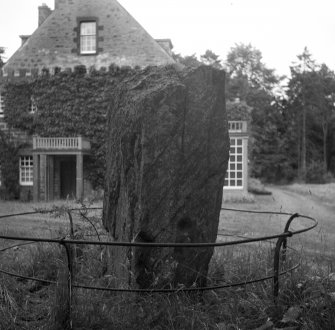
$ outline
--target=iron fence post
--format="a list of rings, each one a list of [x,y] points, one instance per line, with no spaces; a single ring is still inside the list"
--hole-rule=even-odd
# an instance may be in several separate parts
[[[274,267],[273,286],[273,294],[275,303],[277,303],[279,291],[279,272],[280,256],[280,252],[281,246],[282,246],[285,239],[285,237],[279,237],[276,244],[274,255]]]
[[[292,233],[289,230],[289,228],[292,222],[295,218],[299,217],[299,215],[300,214],[296,213],[292,215],[291,215],[286,224],[284,229],[284,233]],[[283,262],[287,261],[286,260],[287,242],[287,238],[286,236],[283,242],[282,257]],[[290,237],[292,236],[291,234]]]
[[[74,237],[74,233],[73,220],[72,215],[70,210],[67,210],[68,218],[69,216],[70,226],[70,236],[72,240]]]
[[[68,307],[69,319],[69,323],[70,329],[73,329],[72,314],[72,286],[73,270],[72,263],[71,250],[68,244],[67,244],[63,242],[63,243],[60,244],[65,248],[67,257],[68,282]]]
[[[274,267],[273,288],[273,292],[275,303],[277,303],[279,292],[279,270],[280,258],[284,263],[286,260],[287,241],[287,237],[291,237],[293,233],[289,231],[289,228],[292,222],[295,218],[299,217],[299,213],[294,213],[296,214],[291,215],[287,222],[286,223],[284,230],[284,236],[279,237],[276,244],[274,256]],[[280,256],[281,247],[283,247],[281,257],[281,259]]]

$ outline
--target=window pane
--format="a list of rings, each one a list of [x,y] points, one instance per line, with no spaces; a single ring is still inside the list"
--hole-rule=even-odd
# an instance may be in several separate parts
[[[33,183],[33,157],[31,156],[21,156],[20,159],[20,184],[23,185],[32,185]]]
[[[243,163],[242,165],[243,159],[243,139],[239,138],[230,138],[230,152],[229,163],[227,171],[225,178],[224,186],[225,188],[238,189],[243,188]],[[231,123],[231,127],[237,129],[241,129],[241,125],[238,123]]]
[[[96,22],[82,22],[80,25],[80,52],[84,54],[91,54],[96,53]]]
[[[95,35],[96,33],[96,23],[94,22],[82,22],[81,25],[81,35]]]

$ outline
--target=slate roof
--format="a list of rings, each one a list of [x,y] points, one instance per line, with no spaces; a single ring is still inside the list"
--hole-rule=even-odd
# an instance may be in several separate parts
[[[137,66],[144,67],[150,65],[163,65],[175,62],[172,58],[116,0],[55,0],[55,9],[8,61],[4,67],[4,72],[23,70],[30,71],[58,67],[63,69],[72,68],[77,65],[93,66],[98,69],[113,64],[120,66]],[[78,50],[78,20],[82,18],[96,18],[98,27],[98,55],[79,55]]]

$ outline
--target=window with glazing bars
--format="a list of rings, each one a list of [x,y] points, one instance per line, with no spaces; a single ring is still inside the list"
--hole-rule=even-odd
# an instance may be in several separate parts
[[[81,22],[80,25],[80,54],[95,54],[96,52],[97,37],[96,34],[96,22],[92,21],[90,22]]]
[[[230,138],[230,154],[227,172],[225,177],[224,188],[239,189],[243,188],[243,140],[240,138]]]
[[[33,185],[33,157],[31,156],[21,156],[20,159],[20,185]]]

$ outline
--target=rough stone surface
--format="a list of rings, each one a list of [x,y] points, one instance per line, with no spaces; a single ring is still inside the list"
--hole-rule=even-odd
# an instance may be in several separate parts
[[[108,129],[107,173],[105,190],[103,220],[112,240],[130,242],[134,241],[149,242],[215,242],[217,233],[222,196],[222,189],[229,156],[229,141],[225,107],[224,72],[205,66],[192,70],[179,70],[172,66],[160,68],[149,68],[129,73],[121,79],[117,88],[112,91],[113,103],[109,112]],[[214,248],[132,248],[118,247],[109,249],[110,270],[119,281],[119,285],[144,288],[155,287],[205,285],[209,262]]]

